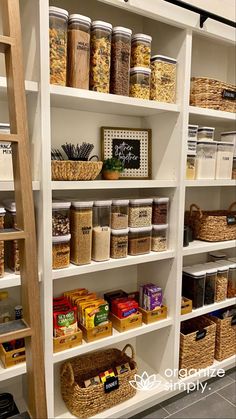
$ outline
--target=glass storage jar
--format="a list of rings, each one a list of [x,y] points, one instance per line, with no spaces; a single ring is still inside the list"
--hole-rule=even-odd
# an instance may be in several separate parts
[[[233,158],[232,173],[232,179],[236,179],[236,158]]]
[[[3,277],[4,273],[4,241],[0,241],[0,278]],[[6,212],[4,208],[0,207],[0,229],[4,229],[4,220],[5,214]]]
[[[168,224],[169,210],[169,198],[167,197],[158,197],[153,199],[153,207],[152,220],[152,224],[157,225],[164,224]]]
[[[216,156],[217,147],[217,143],[212,141],[198,141],[197,145],[196,166],[196,179],[215,179]]]
[[[189,267],[184,267],[183,269],[182,286],[182,294],[183,296],[192,300],[193,308],[198,308],[203,306],[204,302],[204,296],[205,284],[206,272],[199,269],[199,267],[191,266]]]
[[[164,224],[166,225],[153,225],[152,234],[152,241],[151,250],[157,252],[166,251],[168,247],[167,242],[168,228],[168,224]]]
[[[193,180],[195,179],[196,161],[196,155],[187,155],[186,168],[186,179],[189,180]]]
[[[71,202],[52,201],[52,236],[55,236],[66,235],[70,233],[70,223],[69,212],[71,204]]]
[[[197,134],[198,140],[205,141],[213,141],[214,139],[215,128],[213,127],[199,127],[198,130],[198,136]]]
[[[231,298],[236,297],[236,263],[234,258],[231,259],[233,260],[222,260],[215,263],[226,268],[228,268],[229,272],[228,273],[228,283],[227,294],[227,298]]]
[[[77,265],[82,265],[91,263],[92,239],[92,226],[93,210],[92,212],[93,205],[93,201],[73,201],[71,211],[71,249],[70,258],[71,262]]]
[[[215,264],[209,263],[205,263],[207,264],[201,265],[204,269],[205,270],[206,268],[205,292],[204,295],[204,303],[205,305],[212,304],[215,302],[216,294],[217,271],[217,267],[213,265]]]
[[[176,88],[177,66],[177,61],[172,58],[160,55],[156,55],[151,58],[151,80],[150,95],[150,99],[161,102],[174,103],[176,102]]]
[[[102,261],[108,260],[110,256],[110,238],[111,230],[110,226],[111,220],[111,207],[112,201],[108,200],[103,201],[95,201],[93,209],[93,224],[92,247],[92,259],[97,262]]]
[[[129,255],[139,255],[149,253],[151,250],[151,233],[152,227],[142,227],[138,228],[131,228],[129,229],[128,250]]]
[[[119,200],[114,200],[112,201],[111,214],[111,227],[113,230],[126,229],[128,228],[128,220],[129,204],[129,200],[121,200],[117,199]]]
[[[14,273],[19,274],[20,272],[20,264],[19,247],[18,240],[14,240],[12,241],[6,241],[5,244],[5,258],[6,264]],[[9,229],[10,228],[17,229],[16,209],[16,205],[14,201],[8,200],[4,200],[3,203],[4,206],[6,211],[5,218],[5,228]]]
[[[90,59],[90,34],[91,20],[89,17],[77,14],[73,14],[69,16],[68,27],[68,44],[67,67],[67,86],[83,89],[89,89],[89,81]]]
[[[197,141],[198,125],[190,125],[189,123],[188,128],[188,141]]]
[[[230,142],[218,142],[217,145],[216,169],[216,173],[215,178],[218,179],[231,179],[232,175],[233,157],[234,148],[234,144]]]
[[[220,266],[217,266],[217,271],[216,290],[216,296],[215,301],[217,302],[224,301],[227,297],[228,277],[229,270],[227,266],[222,266],[224,265]]]
[[[150,68],[151,51],[151,47],[152,37],[148,35],[139,33],[132,36],[131,45],[131,67],[143,67]]]
[[[91,28],[91,33],[90,66],[90,90],[96,91],[98,92],[109,93],[110,81],[110,73],[111,51],[111,43],[112,25],[109,23],[101,21],[93,21]]]
[[[151,198],[147,198],[145,199],[132,199],[130,200],[129,213],[129,227],[135,228],[151,226],[152,222],[152,205],[153,199]]]
[[[66,84],[67,53],[67,34],[68,18],[69,14],[66,10],[56,7],[51,6],[49,9],[49,32],[50,54],[50,83],[65,86]]]
[[[126,229],[116,230],[111,230],[111,252],[110,257],[116,259],[123,258],[127,257],[128,249],[128,233],[129,229],[127,227]]]
[[[113,27],[112,38],[111,61],[110,93],[120,95],[129,96],[129,77],[130,65],[131,43],[131,38],[132,32],[130,29],[122,27]]]
[[[143,99],[147,99],[147,101],[150,97],[150,79],[151,71],[149,68],[139,67],[132,67],[130,71],[130,97],[138,98]]]
[[[52,268],[55,269],[67,268],[70,264],[70,244],[71,234],[67,234],[69,235],[52,237]]]

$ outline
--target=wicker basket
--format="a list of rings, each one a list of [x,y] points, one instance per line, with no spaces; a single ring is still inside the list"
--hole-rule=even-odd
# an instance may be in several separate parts
[[[236,318],[232,316],[224,319],[221,319],[212,315],[206,316],[212,321],[216,323],[216,338],[215,355],[215,359],[221,361],[232,356],[236,354]]]
[[[236,112],[236,102],[235,98],[236,92],[236,86],[217,80],[204,77],[192,77],[191,80],[190,105],[199,107],[203,108],[207,108],[230,112]],[[230,95],[234,96],[230,99],[228,98],[229,94]]]
[[[134,377],[137,372],[137,365],[134,359],[135,357],[133,346],[127,344],[122,351],[114,348],[87,354],[73,359],[69,362],[64,363],[61,368],[61,387],[62,397],[67,407],[72,414],[79,417],[84,418],[90,417],[129,399],[136,394],[136,389],[129,384],[129,381],[134,380]],[[118,376],[119,382],[119,388],[109,393],[104,393],[104,384],[100,384],[86,388],[83,385],[84,380],[91,378],[102,372],[128,362],[132,370]],[[125,352],[130,347],[132,354],[131,359]]]
[[[222,211],[221,210],[215,211],[204,211],[199,208],[195,203],[190,206],[190,211],[187,211],[185,215],[185,223],[192,228],[193,232],[194,239],[197,239],[205,241],[213,242],[231,240],[236,240],[236,224],[228,224],[227,219],[228,216],[236,217],[236,211],[232,211],[233,207],[236,205],[235,201],[229,208],[228,210]]]
[[[180,357],[179,368],[186,370],[186,373],[192,373],[188,370],[193,369],[200,369],[205,368],[213,364],[214,360],[215,345],[216,325],[214,322],[203,316],[202,317],[194,318],[190,320],[185,321],[181,323],[180,346]]]
[[[98,176],[102,169],[103,162],[99,161],[74,161],[68,160],[62,161],[52,160],[51,165],[52,176],[52,180],[57,181],[83,181],[94,180]]]

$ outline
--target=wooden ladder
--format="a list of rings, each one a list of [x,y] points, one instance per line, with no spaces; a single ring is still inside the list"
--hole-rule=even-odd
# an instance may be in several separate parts
[[[19,244],[22,304],[23,308],[23,319],[1,325],[0,332],[0,343],[20,338],[25,338],[28,399],[28,413],[32,418],[43,419],[47,417],[43,349],[40,314],[40,304],[36,244],[35,223],[29,148],[26,105],[22,48],[19,0],[1,0],[0,5],[2,16],[4,35],[0,35],[0,52],[5,54],[7,90],[10,125],[10,134],[0,134],[0,141],[12,143],[12,152],[15,194],[17,226],[17,230],[1,230],[0,235],[0,241],[17,240]]]

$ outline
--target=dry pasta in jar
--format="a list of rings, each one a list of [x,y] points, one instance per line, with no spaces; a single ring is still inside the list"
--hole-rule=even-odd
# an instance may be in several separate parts
[[[175,103],[176,101],[176,93],[177,61],[172,58],[159,55],[151,57],[151,78],[150,99],[155,100],[160,102]]]
[[[144,34],[136,34],[132,36],[131,47],[131,67],[144,67],[149,68],[150,66],[151,52],[151,47],[152,37],[148,35]]]
[[[49,9],[49,32],[50,54],[50,83],[65,86],[66,84],[67,55],[67,35],[68,17],[68,13],[66,10],[51,6]]]
[[[149,68],[137,67],[133,67],[130,71],[130,97],[138,98],[143,99],[149,100],[150,94],[150,79],[151,71]]]
[[[70,243],[71,235],[69,234],[65,236],[57,236],[52,238],[52,268],[55,269],[60,269],[69,267],[70,263]]]
[[[90,62],[90,90],[96,91],[98,92],[109,93],[110,83],[110,75],[111,53],[111,43],[112,25],[109,23],[101,21],[93,21],[91,28],[91,39]]]
[[[77,265],[82,265],[91,263],[92,241],[92,224],[93,210],[92,212],[93,202],[91,201],[87,201],[81,202],[80,200],[76,202],[72,202],[71,217],[71,252],[70,259],[71,257],[71,262]]]

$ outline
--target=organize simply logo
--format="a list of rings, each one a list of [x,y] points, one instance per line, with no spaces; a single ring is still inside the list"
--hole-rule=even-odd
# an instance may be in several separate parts
[[[145,370],[142,375],[135,374],[134,379],[135,380],[129,381],[129,383],[130,385],[137,390],[141,390],[146,391],[152,390],[158,388],[162,382],[157,380],[157,376],[154,374],[149,376],[147,372]]]

